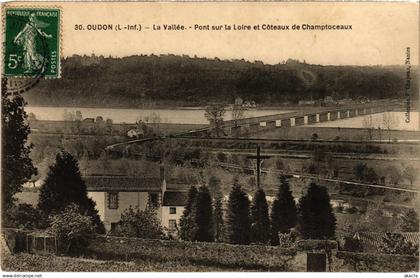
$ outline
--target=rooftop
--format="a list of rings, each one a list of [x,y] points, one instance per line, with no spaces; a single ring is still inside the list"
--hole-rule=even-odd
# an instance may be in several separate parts
[[[86,184],[87,191],[97,191],[101,192],[105,191],[134,192],[156,192],[161,191],[161,182],[160,178],[151,177],[131,176],[84,176],[82,177]]]
[[[185,205],[187,201],[187,192],[183,191],[167,191],[164,193],[163,202],[163,206],[185,206]]]

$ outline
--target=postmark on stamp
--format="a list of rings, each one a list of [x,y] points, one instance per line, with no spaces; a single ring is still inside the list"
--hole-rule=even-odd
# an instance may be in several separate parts
[[[8,84],[15,88],[32,86],[39,81],[41,77],[50,78],[56,78],[60,77],[60,29],[61,13],[60,9],[50,8],[6,8],[4,12],[5,19],[4,46],[4,77],[13,78],[14,84]]]

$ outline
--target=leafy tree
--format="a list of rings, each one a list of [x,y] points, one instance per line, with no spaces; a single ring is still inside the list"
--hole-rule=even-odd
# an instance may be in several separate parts
[[[367,168],[366,164],[359,162],[354,166],[353,171],[356,178],[357,179],[361,181],[363,181],[365,179],[365,175],[367,170]]]
[[[406,166],[403,172],[403,177],[409,181],[411,186],[412,186],[414,182],[417,178],[419,173],[417,169],[411,166]]]
[[[240,104],[235,104],[232,109],[231,115],[234,123],[234,127],[238,127],[239,123],[240,120],[244,118],[245,110]]]
[[[213,220],[214,230],[214,238],[216,242],[222,242],[223,240],[223,228],[224,224],[223,215],[223,209],[222,194],[219,192],[217,192],[215,197],[214,206]]]
[[[307,192],[299,201],[299,206],[298,227],[303,238],[318,239],[326,239],[335,237],[335,230],[336,220],[330,203],[330,199],[326,187],[319,186],[312,182],[309,187]]]
[[[207,106],[205,110],[205,116],[207,120],[208,120],[210,125],[213,129],[214,130],[214,134],[218,137],[224,133],[222,128],[224,120],[224,116],[226,111],[224,105],[222,104],[212,104],[208,106]]]
[[[103,225],[99,217],[98,212],[95,208],[95,202],[87,196],[86,186],[81,176],[77,160],[69,153],[63,150],[57,154],[55,162],[50,168],[46,178],[40,190],[38,207],[44,215],[48,215],[62,211],[73,202],[80,208],[81,212],[91,217],[95,224],[96,232],[103,233],[104,229]]]
[[[46,225],[42,220],[39,210],[38,210],[31,205],[29,204],[20,204],[18,205],[12,209],[12,214],[11,212],[13,226],[20,228],[32,230],[44,227]]]
[[[7,79],[3,77],[2,82],[2,133],[2,167],[1,198],[2,221],[3,225],[7,225],[8,217],[7,212],[14,206],[14,195],[22,190],[22,185],[30,179],[32,175],[36,175],[38,170],[33,166],[30,154],[33,145],[28,143],[28,137],[30,130],[27,120],[27,115],[24,109],[26,102],[20,94],[12,94],[6,89]]]
[[[365,176],[365,180],[368,182],[372,183],[376,183],[377,182],[379,178],[377,174],[373,168],[369,167],[366,172]]]
[[[402,177],[402,175],[397,167],[393,166],[390,166],[386,168],[386,172],[388,177],[391,184],[396,185],[401,181]]]
[[[296,204],[291,192],[290,187],[288,181],[285,176],[281,176],[280,181],[280,185],[275,199],[272,205],[271,218],[271,244],[278,245],[279,243],[278,233],[289,233],[290,229],[296,225],[297,219],[297,213]]]
[[[193,206],[198,192],[195,186],[191,186],[188,192],[187,204],[186,205],[180,220],[180,236],[182,240],[192,240],[193,231],[194,227],[193,225],[192,216]]]
[[[158,219],[155,208],[151,205],[147,205],[144,211],[138,208],[134,209],[131,206],[127,209],[121,214],[121,219],[118,226],[117,233],[125,236],[132,237],[136,237],[146,239],[158,239],[162,237],[163,231],[160,220]]]
[[[384,237],[383,235],[382,241],[380,246],[380,250],[382,253],[391,254],[395,254],[415,256],[419,256],[419,245],[406,240],[403,235],[396,233],[386,233]]]
[[[57,236],[61,245],[59,248],[63,253],[79,253],[85,249],[88,244],[88,240],[93,237],[95,228],[94,224],[91,217],[80,213],[80,208],[76,204],[72,203],[67,206],[63,211],[58,214],[53,214],[49,217],[50,229],[53,234]]]
[[[214,241],[213,224],[212,219],[213,221],[213,216],[212,199],[209,191],[207,187],[204,186],[199,188],[198,192],[193,205],[194,217],[193,221],[196,227],[194,236],[193,241],[199,241],[210,242]]]
[[[399,123],[399,121],[397,117],[393,114],[390,112],[386,112],[382,114],[382,125],[387,129],[388,133],[388,139],[390,143],[391,141],[391,130],[398,127]]]
[[[255,193],[251,207],[251,241],[255,243],[261,243],[266,244],[270,239],[270,221],[268,211],[268,207],[264,190],[260,187]]]
[[[403,232],[419,232],[419,216],[415,210],[414,209],[410,209],[404,213],[401,217],[402,222],[400,227]]]
[[[237,177],[235,177],[233,182],[233,186],[229,196],[227,216],[227,233],[228,241],[233,244],[245,244],[245,245],[250,243],[250,230],[251,228],[249,210],[250,202],[246,193],[242,190]]]

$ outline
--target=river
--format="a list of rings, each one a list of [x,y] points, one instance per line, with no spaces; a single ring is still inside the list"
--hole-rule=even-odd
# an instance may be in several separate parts
[[[133,123],[139,120],[144,120],[148,117],[150,118],[153,114],[158,115],[163,123],[190,124],[207,124],[208,122],[204,115],[204,109],[130,109],[96,108],[59,107],[42,107],[28,106],[24,109],[29,113],[34,113],[38,120],[54,120],[59,121],[64,119],[63,114],[66,112],[70,112],[75,114],[76,111],[81,111],[83,118],[95,118],[100,115],[104,119],[108,118],[112,119],[114,123]],[[244,117],[262,116],[275,114],[293,112],[288,110],[248,110],[244,112]],[[229,120],[232,118],[231,111],[226,111],[224,119]]]

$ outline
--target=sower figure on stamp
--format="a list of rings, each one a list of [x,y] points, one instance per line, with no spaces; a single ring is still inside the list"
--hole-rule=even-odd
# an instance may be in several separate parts
[[[52,38],[52,35],[44,33],[41,29],[47,27],[49,24],[38,20],[33,12],[29,17],[29,21],[28,21],[23,29],[18,33],[14,39],[15,44],[22,45],[24,50],[23,67],[25,69],[25,73],[29,73],[35,70],[39,69],[43,66],[43,62],[45,58],[41,54],[37,52],[36,39],[37,34],[46,38]]]

